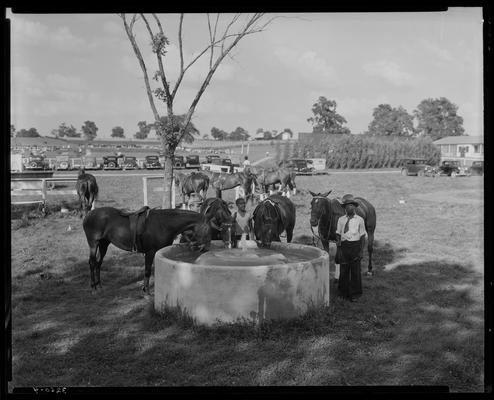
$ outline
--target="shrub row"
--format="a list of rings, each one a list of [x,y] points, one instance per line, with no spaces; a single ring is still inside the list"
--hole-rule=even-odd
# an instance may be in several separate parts
[[[394,138],[357,135],[329,135],[326,138],[301,142],[287,143],[276,147],[277,161],[290,158],[326,158],[326,168],[342,169],[347,168],[391,168],[400,166],[402,159],[411,157],[424,158],[428,164],[436,165],[440,159],[440,150],[429,137],[407,138],[398,137]]]

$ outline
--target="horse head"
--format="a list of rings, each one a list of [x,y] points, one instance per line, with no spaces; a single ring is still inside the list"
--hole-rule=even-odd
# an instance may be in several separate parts
[[[311,205],[311,210],[310,225],[313,227],[317,227],[322,216],[325,212],[325,206],[327,197],[331,192],[331,190],[324,193],[316,193],[309,191],[312,196]]]
[[[79,167],[78,176],[79,177],[83,176],[85,173],[85,167],[83,166],[81,167]]]
[[[205,215],[205,217],[212,229],[212,238],[221,239],[227,247],[233,247],[235,235],[234,233],[235,221],[232,217],[228,203],[221,199],[217,198],[209,198],[203,205],[200,212]]]
[[[259,248],[270,248],[272,240],[278,236],[277,226],[279,222],[277,212],[274,205],[269,200],[265,200],[258,205],[254,211],[253,215],[254,219],[254,231],[256,238],[256,243]]]
[[[206,222],[202,222],[195,225],[192,232],[192,238],[190,242],[192,249],[201,251],[201,252],[209,250],[211,242],[211,229],[210,225]]]

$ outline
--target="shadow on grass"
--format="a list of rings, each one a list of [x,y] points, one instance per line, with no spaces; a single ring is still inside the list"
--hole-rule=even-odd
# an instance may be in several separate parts
[[[356,303],[349,303],[336,297],[336,285],[331,285],[331,305],[312,310],[309,314],[292,320],[267,322],[258,326],[245,322],[208,327],[197,325],[170,310],[163,315],[154,311],[153,298],[143,296],[138,285],[144,271],[142,254],[120,253],[104,259],[101,275],[104,290],[92,297],[89,290],[89,268],[86,260],[68,264],[65,275],[33,280],[18,288],[19,292],[14,295],[14,354],[13,377],[15,386],[102,386],[255,385],[447,385],[454,391],[482,391],[483,349],[483,309],[481,299],[474,298],[471,288],[481,286],[482,276],[471,271],[468,265],[432,262],[402,264],[390,271],[383,270],[385,265],[402,258],[405,249],[395,249],[389,244],[376,242],[374,257],[377,274],[370,278],[363,277],[363,295]]]

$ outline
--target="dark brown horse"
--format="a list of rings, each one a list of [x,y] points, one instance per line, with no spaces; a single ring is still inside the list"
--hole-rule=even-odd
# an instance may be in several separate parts
[[[310,222],[311,228],[317,226],[320,239],[325,250],[329,252],[329,241],[336,241],[336,236],[337,222],[340,217],[345,214],[345,210],[337,199],[328,199],[327,196],[332,192],[320,193],[316,194],[309,191],[312,196],[311,207],[311,213]],[[367,246],[369,258],[367,275],[372,275],[372,258],[374,238],[374,234],[376,226],[376,212],[374,206],[364,198],[358,197],[354,197],[359,205],[355,210],[356,214],[363,218],[368,237],[368,244]]]
[[[258,204],[253,213],[254,231],[258,247],[270,247],[272,241],[276,241],[280,242],[280,236],[283,231],[286,231],[287,243],[291,242],[296,219],[296,214],[295,207],[292,201],[286,197],[276,194],[270,196]]]
[[[253,196],[252,190],[252,186],[256,177],[252,174],[246,173],[245,172],[227,173],[222,172],[220,173],[207,171],[203,171],[209,176],[210,180],[211,187],[216,190],[216,197],[221,199],[221,191],[231,189],[241,186],[244,191],[245,195],[247,199]]]
[[[226,247],[236,247],[236,236],[233,230],[235,226],[235,220],[232,216],[230,209],[227,202],[218,198],[208,198],[201,204],[200,213],[206,216],[206,220],[210,225],[212,229],[211,236],[212,240],[221,240],[225,243]]]
[[[175,179],[175,184],[181,186],[182,203],[186,204],[185,200],[187,196],[189,198],[192,193],[196,193],[200,199],[205,199],[208,191],[210,181],[209,177],[205,174],[201,172],[193,172],[189,175],[184,174],[177,171]]]
[[[79,198],[80,208],[80,217],[87,214],[89,210],[94,209],[95,201],[97,197],[98,193],[98,186],[95,177],[91,174],[86,173],[84,168],[80,168],[78,174],[76,185],[76,190]]]
[[[204,215],[188,210],[166,209],[151,209],[144,207],[136,212],[127,212],[111,207],[101,207],[93,210],[87,214],[83,222],[83,227],[90,250],[89,263],[91,274],[91,287],[95,290],[100,284],[100,268],[110,242],[122,250],[139,252],[145,254],[145,274],[143,290],[149,294],[149,281],[151,274],[151,268],[156,251],[173,243],[174,238],[185,231],[191,232],[190,236],[185,236],[192,248],[203,251],[209,249],[211,238],[211,229],[205,219]]]
[[[272,185],[274,191],[276,184],[280,184],[280,191],[285,191],[287,187],[293,192],[296,187],[295,181],[296,173],[288,168],[279,168],[272,170],[262,170],[261,173],[256,176],[258,184],[262,187],[264,193],[268,192],[270,186]]]

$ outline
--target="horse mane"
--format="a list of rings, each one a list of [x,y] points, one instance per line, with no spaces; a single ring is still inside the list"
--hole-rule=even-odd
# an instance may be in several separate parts
[[[200,212],[205,215],[206,215],[209,210],[216,204],[218,204],[220,209],[224,211],[229,215],[231,215],[231,212],[226,201],[223,200],[219,198],[210,198],[206,200],[206,202],[201,206],[201,210]]]
[[[272,199],[267,198],[257,205],[252,215],[254,219],[255,218],[260,209],[264,208],[267,209],[269,208],[265,205],[268,204],[274,209],[276,215],[280,214],[277,208],[278,207],[276,203],[271,200]]]

